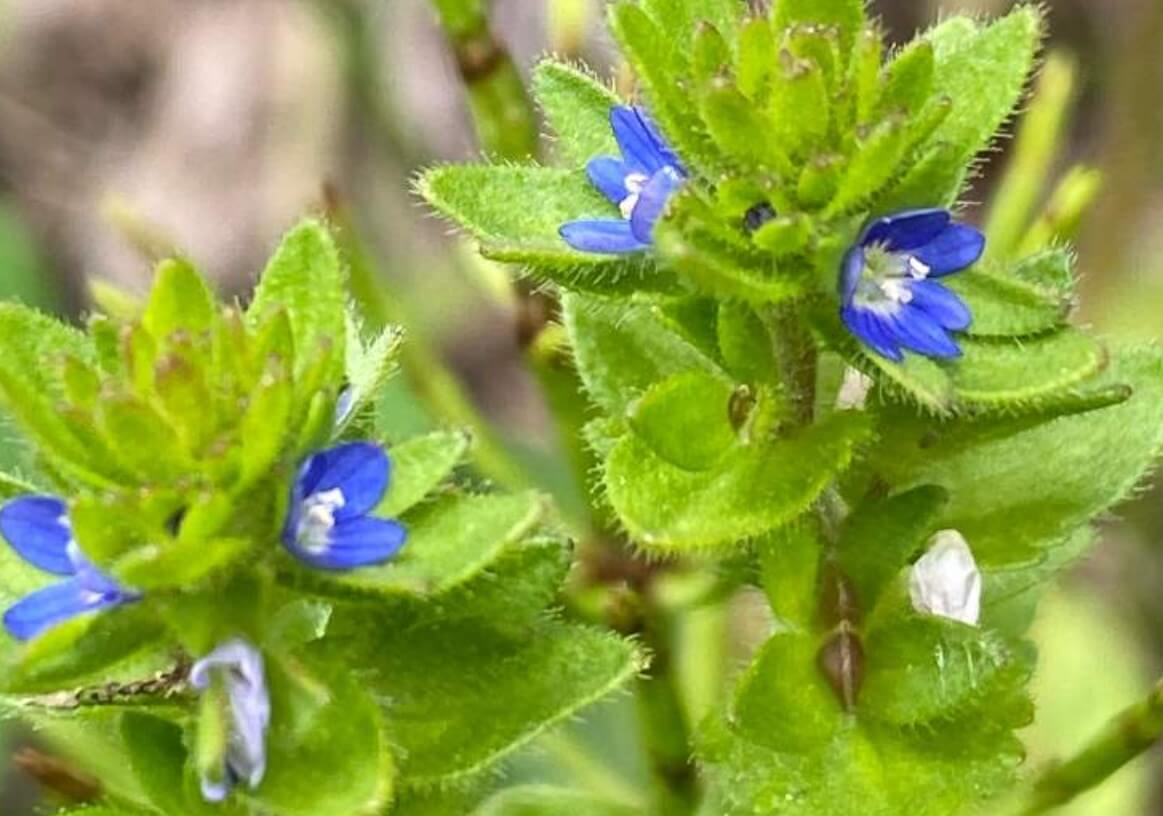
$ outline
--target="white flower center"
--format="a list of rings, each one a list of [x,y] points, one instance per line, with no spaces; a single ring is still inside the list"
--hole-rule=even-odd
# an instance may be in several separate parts
[[[305,550],[316,553],[326,551],[330,545],[330,533],[335,525],[334,513],[347,503],[341,488],[333,489],[312,494],[305,498],[300,505],[300,515],[296,531],[296,542]]]
[[[931,274],[931,267],[912,254],[890,251],[882,244],[875,244],[864,249],[864,264],[856,294],[857,305],[863,308],[893,314],[903,305],[910,303],[914,297],[911,287],[911,283],[925,279]]]
[[[632,173],[627,175],[624,181],[628,194],[619,204],[619,208],[623,217],[629,221],[639,200],[642,189],[648,183],[649,179],[645,174],[639,173]]]

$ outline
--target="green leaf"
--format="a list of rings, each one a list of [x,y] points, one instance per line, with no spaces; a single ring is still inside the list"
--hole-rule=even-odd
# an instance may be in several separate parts
[[[759,557],[760,583],[780,629],[809,631],[816,625],[819,615],[820,600],[817,596],[820,561],[825,548],[818,519],[811,512],[798,519],[775,530],[756,545]]]
[[[151,294],[141,319],[146,329],[154,338],[161,340],[180,330],[196,333],[207,331],[213,321],[216,309],[214,297],[208,285],[189,261],[182,259],[172,259],[161,262],[157,269]]]
[[[770,334],[755,310],[748,305],[737,301],[727,301],[720,304],[716,324],[718,346],[727,369],[742,382],[752,384],[778,381],[778,370],[773,343]]]
[[[106,395],[98,404],[96,422],[118,463],[143,483],[170,482],[189,472],[193,465],[174,427],[149,403],[134,396],[122,395]]]
[[[611,109],[623,103],[613,91],[582,68],[547,59],[539,63],[533,70],[532,79],[533,91],[557,139],[554,145],[556,155],[569,166],[582,166],[592,158],[603,155],[620,155],[609,120]]]
[[[962,298],[973,314],[973,321],[967,332],[976,336],[1018,336],[1038,334],[1061,326],[1065,320],[1071,303],[1064,299],[1052,299],[1038,289],[1012,276],[1005,276],[999,272],[978,268],[949,278],[945,284]]]
[[[899,166],[910,145],[909,122],[901,117],[887,118],[870,132],[866,138],[858,140],[857,152],[849,163],[846,173],[829,205],[827,212],[833,214],[845,212],[870,199],[891,181],[899,171]]]
[[[737,437],[729,415],[733,388],[729,381],[703,372],[692,371],[674,376],[652,387],[629,408],[628,418],[630,426],[637,435],[653,452],[666,461],[683,469],[695,471],[707,469],[725,455]]]
[[[734,0],[643,0],[642,7],[657,23],[668,39],[680,44],[690,43],[700,22],[708,23],[729,38],[734,32],[742,14],[742,6]]]
[[[830,99],[823,70],[812,62],[794,58],[789,52],[783,51],[773,78],[769,117],[769,128],[763,140],[769,140],[788,156],[804,156],[816,152],[824,141],[830,124],[830,107],[820,101]]]
[[[762,16],[746,19],[739,31],[738,57],[735,71],[739,90],[748,98],[755,99],[768,90],[772,75],[777,63],[777,54],[775,37],[769,20]]]
[[[621,303],[573,294],[563,297],[563,318],[582,380],[591,399],[612,416],[624,416],[630,403],[654,384],[674,374],[690,370],[701,370],[713,375],[721,373],[716,363],[667,326],[658,306],[647,303]]]
[[[413,628],[389,627],[372,631],[354,630],[354,639],[363,643],[362,648],[336,640],[343,660],[376,667],[378,674],[367,683],[385,703],[395,742],[401,747],[401,782],[408,787],[427,787],[467,777],[515,750],[536,735],[618,688],[642,668],[637,655],[628,641],[598,630],[547,621],[519,638],[500,637],[493,629],[466,623],[423,626]]]
[[[1071,387],[1097,373],[1106,362],[1107,352],[1098,342],[1077,330],[1065,329],[1054,334],[1021,340],[1001,339],[965,339],[961,341],[963,357],[947,365],[956,394],[962,402],[1006,407],[1035,401]]]
[[[884,69],[884,79],[878,103],[878,111],[881,116],[899,113],[914,115],[919,111],[930,97],[935,69],[934,51],[932,44],[924,40],[915,40],[901,51]]]
[[[268,661],[267,671],[272,710],[271,725],[267,740],[268,766],[262,783],[255,793],[246,795],[265,811],[282,816],[370,816],[382,811],[391,798],[396,774],[387,739],[383,715],[367,685],[350,672],[327,683],[321,706],[305,714],[303,707],[305,690],[295,685],[302,682],[285,667]]]
[[[303,570],[288,579],[322,591],[369,595],[421,595],[442,593],[468,582],[494,563],[506,546],[519,540],[535,528],[545,512],[544,500],[536,492],[512,495],[451,495],[416,508],[401,519],[407,531],[407,540],[399,555],[389,563],[345,573],[330,575]]]
[[[888,498],[869,498],[855,508],[845,521],[837,545],[838,556],[845,573],[853,584],[857,605],[865,615],[872,613],[883,591],[911,557],[922,550],[927,539],[935,530],[935,523],[949,496],[940,487],[922,486]]]
[[[169,657],[159,658],[156,647],[163,631],[160,623],[149,610],[138,604],[75,617],[54,626],[20,648],[13,648],[6,634],[5,662],[0,673],[0,683],[6,691],[21,693],[50,692],[127,675],[132,676],[144,666],[151,672]]]
[[[290,320],[296,354],[295,372],[302,374],[314,358],[315,351],[323,345],[342,350],[345,346],[346,314],[346,275],[334,239],[326,225],[316,219],[306,219],[287,233],[262,274],[247,314],[247,321],[253,329],[263,323],[273,310],[285,309]],[[337,354],[332,357],[327,379],[334,384],[342,375],[343,357]]]
[[[376,510],[376,514],[385,517],[396,517],[415,506],[444,481],[465,457],[471,444],[471,437],[464,431],[438,431],[423,436],[414,438],[390,447],[391,474],[388,492]]]
[[[621,218],[619,211],[594,188],[583,171],[516,165],[499,166],[481,165],[477,166],[447,166],[430,169],[418,180],[417,191],[439,212],[469,232],[479,242],[481,255],[498,261],[530,264],[530,273],[548,278],[568,287],[599,291],[624,291],[636,288],[665,289],[673,285],[673,279],[655,269],[644,256],[600,255],[573,250],[558,234],[562,224],[582,218]]]
[[[951,497],[940,524],[961,531],[982,563],[1011,561],[1029,557],[1030,548],[1057,542],[1079,525],[1123,500],[1143,478],[1163,444],[1163,355],[1153,348],[1114,349],[1109,369],[1090,384],[1096,388],[1125,384],[1133,388],[1133,396],[1121,404],[1059,418],[1031,427],[1029,421],[998,419],[982,428],[978,424],[958,423],[947,428],[927,422],[882,424],[884,448],[872,455],[882,478],[898,488],[927,483],[944,487]],[[943,432],[931,439],[933,429]]]
[[[874,629],[866,643],[867,667],[860,703],[861,714],[896,726],[917,726],[941,719],[947,720],[970,709],[983,708],[986,716],[999,679],[1013,687],[1023,684],[1032,672],[1033,656],[1017,653],[997,635],[987,630],[936,617],[910,617]]]
[[[867,417],[855,412],[839,412],[811,427],[779,440],[755,439],[749,444],[738,444],[711,469],[692,474],[664,461],[633,433],[618,441],[605,464],[603,478],[609,500],[632,538],[647,550],[671,552],[733,544],[760,535],[790,521],[808,508],[832,479],[850,463],[855,447],[869,432]]]
[[[642,816],[644,811],[629,805],[607,800],[586,792],[540,785],[524,785],[501,790],[473,812],[473,816],[562,816],[567,813],[571,816]]]
[[[843,712],[839,701],[817,668],[818,646],[814,637],[797,632],[778,632],[765,643],[740,681],[735,696],[731,720],[740,735],[755,743],[780,752],[799,753],[818,748],[828,742],[841,727]]]
[[[856,802],[861,816],[948,816],[963,813],[1012,783],[1023,753],[1020,743],[1007,734],[991,731],[975,721],[961,724],[958,732],[899,732],[850,725],[823,749],[806,755],[775,752],[733,734],[724,726],[713,722],[705,729],[701,749],[710,789],[702,816],[851,816]]]
[[[216,805],[207,804],[202,798],[194,774],[187,772],[187,750],[184,744],[182,729],[178,724],[151,715],[128,710],[121,718],[120,731],[133,772],[151,804],[163,813],[183,814],[183,816],[208,816],[215,813],[236,814],[241,812],[239,807],[232,802]]]
[[[359,419],[363,412],[373,406],[383,387],[397,368],[397,359],[404,336],[403,330],[394,326],[385,327],[366,347],[360,338],[357,325],[350,318],[347,330],[348,339],[345,358],[346,386],[350,402],[346,417],[339,430],[346,428]]]
[[[755,134],[767,130],[767,123],[762,113],[740,91],[728,78],[717,77],[701,90],[698,98],[700,111],[712,140],[728,156],[744,164],[780,173],[790,172],[792,165],[774,140],[763,138],[755,138]]]
[[[684,72],[688,43],[693,32],[693,26],[681,34],[676,33],[676,27],[689,25],[684,9],[664,20],[656,20],[640,7],[630,2],[617,2],[609,6],[609,23],[610,29],[643,86],[650,104],[651,113],[669,142],[688,165],[712,170],[722,165],[722,159],[710,143],[700,119],[691,104],[688,84],[674,81]],[[685,3],[685,0],[651,0],[657,3]],[[715,25],[723,33],[731,28]]]
[[[955,151],[951,157],[953,165],[962,167],[987,145],[1018,104],[1032,68],[1042,36],[1042,19],[1036,7],[1022,5],[1005,17],[981,29],[963,18],[951,18],[924,36],[933,45],[935,61],[932,91],[953,101],[952,111],[931,137],[931,142],[947,144]],[[936,197],[929,202],[938,205],[947,201],[947,197]]]
[[[1075,284],[1074,264],[1075,258],[1072,251],[1063,247],[1054,247],[1021,260],[1009,270],[1013,277],[1037,289],[1047,297],[1058,300],[1070,300],[1073,296]]]
[[[55,376],[54,360],[70,357],[87,364],[95,363],[94,349],[84,334],[47,316],[15,303],[2,303],[0,310],[0,395],[5,408],[19,427],[38,442],[41,452],[57,467],[92,484],[106,485],[105,475],[115,475],[117,470],[101,460],[61,415],[57,402],[64,390]]]
[[[798,25],[809,25],[838,26],[845,54],[856,37],[863,27],[865,19],[864,0],[779,0],[774,10],[773,20],[777,30],[785,30]]]

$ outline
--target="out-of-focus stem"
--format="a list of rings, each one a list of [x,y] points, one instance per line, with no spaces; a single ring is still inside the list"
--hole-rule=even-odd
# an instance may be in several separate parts
[[[514,63],[504,46],[493,34],[489,26],[484,0],[431,0],[448,39],[467,90],[469,103],[481,148],[488,154],[505,159],[523,159],[536,154],[538,145],[538,126],[532,103]]]
[[[1030,227],[1015,253],[1015,257],[1025,257],[1053,244],[1073,240],[1079,231],[1082,219],[1101,190],[1103,183],[1102,173],[1094,168],[1079,165],[1071,168],[1058,183],[1042,213]]]
[[[1064,123],[1068,116],[1074,94],[1077,71],[1073,60],[1060,53],[1053,53],[1046,61],[1031,103],[1022,123],[1008,167],[993,200],[985,226],[989,255],[1001,258],[1010,257],[1026,231],[1035,208],[1046,187],[1046,180],[1056,160],[1061,143]]]
[[[511,455],[473,403],[454,374],[445,366],[440,356],[415,329],[411,329],[401,352],[402,366],[413,390],[434,416],[454,425],[470,429],[474,438],[474,460],[484,475],[511,489],[528,488],[532,483],[525,470]],[[374,267],[374,262],[362,243],[345,207],[333,194],[329,203],[329,214],[349,265],[351,290],[355,301],[360,304],[367,318],[376,325],[398,324],[412,327],[416,322],[405,319],[401,303],[390,295]]]
[[[1125,765],[1147,751],[1163,738],[1163,682],[1160,682],[1146,699],[1127,709],[1113,719],[1095,739],[1073,758],[1050,767],[1035,779],[1016,807],[1009,812],[1017,816],[1036,816],[1066,804],[1079,795],[1097,786]]]

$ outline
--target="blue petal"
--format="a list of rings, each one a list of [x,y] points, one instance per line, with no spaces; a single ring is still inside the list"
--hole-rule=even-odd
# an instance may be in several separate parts
[[[117,594],[104,594],[91,591],[79,577],[65,580],[29,594],[6,611],[3,617],[4,627],[17,639],[28,640],[54,625],[81,614],[124,603],[126,599]]]
[[[607,155],[590,160],[587,164],[587,173],[591,182],[599,190],[616,206],[629,195],[625,180],[630,171],[622,160]]]
[[[865,258],[863,248],[858,245],[849,249],[844,258],[838,287],[841,300],[846,305],[851,303],[864,269]]]
[[[611,109],[610,118],[611,126],[620,149],[630,168],[651,176],[668,164],[677,164],[678,160],[646,113],[639,107],[618,106]]]
[[[342,492],[345,504],[335,512],[336,520],[366,514],[379,503],[388,487],[390,475],[390,460],[380,445],[364,442],[354,442],[337,446],[313,455],[304,466],[295,491],[299,498],[336,489]]]
[[[299,559],[316,568],[331,570],[347,570],[382,563],[396,554],[405,542],[406,532],[402,525],[392,520],[364,516],[338,522],[331,532],[330,546],[324,551],[308,551],[293,545],[289,548]]]
[[[682,184],[682,179],[671,167],[665,167],[652,177],[642,190],[637,203],[632,212],[630,222],[632,232],[635,238],[644,243],[651,243],[654,226],[662,214],[671,196]]]
[[[643,243],[634,237],[629,222],[618,219],[594,219],[573,221],[563,225],[559,231],[562,238],[573,248],[585,252],[608,254],[620,254],[640,251],[649,247],[649,243]]]
[[[266,737],[271,718],[271,706],[262,655],[250,642],[236,638],[221,645],[195,663],[189,675],[191,685],[200,690],[208,689],[214,672],[222,678],[229,702],[231,715],[231,731],[222,780],[212,780],[204,777],[202,781],[203,796],[210,801],[221,801],[235,784],[243,780],[252,790],[261,782],[266,770]]]
[[[886,332],[882,316],[869,311],[852,307],[846,307],[840,312],[843,321],[849,329],[859,340],[882,356],[897,362],[903,359],[902,353],[896,341]]]
[[[981,256],[985,247],[985,237],[978,229],[967,225],[954,223],[949,225],[932,240],[913,250],[912,254],[925,264],[930,267],[932,276],[937,277],[962,270],[976,262]]]
[[[954,293],[935,281],[922,280],[913,282],[908,286],[913,296],[911,305],[924,311],[946,330],[963,331],[972,324],[972,314],[967,305]]]
[[[68,544],[73,537],[66,518],[67,508],[63,501],[53,496],[23,496],[10,501],[0,508],[0,530],[5,538],[24,560],[45,571],[59,575],[72,575],[75,571],[75,567],[68,553]]]
[[[901,212],[875,220],[865,230],[860,241],[861,245],[885,244],[890,251],[904,251],[918,248],[934,240],[950,223],[953,216],[945,209],[921,209]]]
[[[960,356],[961,351],[958,345],[948,335],[945,330],[920,309],[909,304],[902,307],[891,319],[891,329],[902,345],[924,356],[940,358],[950,358]]]

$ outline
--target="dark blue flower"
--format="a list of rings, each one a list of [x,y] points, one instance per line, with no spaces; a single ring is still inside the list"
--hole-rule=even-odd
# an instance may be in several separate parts
[[[222,802],[236,784],[244,783],[253,791],[260,783],[266,771],[266,737],[271,715],[269,695],[261,653],[247,641],[236,638],[224,643],[194,663],[189,676],[190,684],[196,689],[204,692],[216,681],[221,683],[229,706],[230,722],[222,768],[211,775],[202,775],[201,786],[203,797],[210,802]]]
[[[369,515],[383,497],[389,484],[390,460],[380,445],[355,441],[311,455],[301,467],[292,489],[291,502],[283,535],[284,542],[291,553],[309,565],[322,569],[343,570],[379,563],[392,557],[405,542],[405,530],[398,522]]]
[[[57,497],[30,495],[13,499],[0,508],[0,532],[22,558],[40,569],[66,579],[30,594],[9,608],[3,616],[4,627],[16,638],[27,641],[54,625],[78,615],[138,600],[140,595],[121,586],[86,559],[73,537],[65,503]]]
[[[670,197],[687,178],[686,172],[677,156],[665,141],[645,110],[638,106],[618,106],[611,110],[609,120],[623,158],[603,156],[592,159],[586,167],[591,182],[622,212],[623,219],[585,219],[565,223],[560,230],[561,237],[575,249],[588,252],[614,254],[634,252],[648,248],[652,242],[652,232]]]
[[[903,359],[902,348],[930,357],[945,358],[960,356],[961,350],[949,333],[969,328],[972,313],[959,297],[934,279],[963,270],[977,261],[984,250],[985,238],[977,228],[954,222],[950,213],[942,209],[905,211],[873,221],[845,256],[840,278],[841,316],[850,331],[878,354],[898,362]]]

